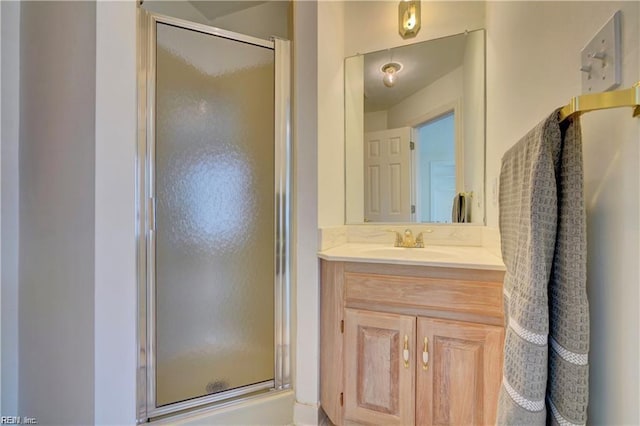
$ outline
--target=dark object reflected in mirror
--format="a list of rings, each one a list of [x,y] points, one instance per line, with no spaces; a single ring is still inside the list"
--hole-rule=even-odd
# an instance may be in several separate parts
[[[470,32],[346,58],[345,66],[346,224],[369,222],[468,223],[485,224],[485,31],[477,30]]]

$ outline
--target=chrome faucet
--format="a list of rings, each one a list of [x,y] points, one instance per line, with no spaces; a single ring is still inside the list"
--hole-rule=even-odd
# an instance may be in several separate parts
[[[421,232],[414,238],[412,231],[410,229],[406,229],[403,234],[398,233],[400,232],[395,231],[396,237],[394,247],[412,248],[423,248],[424,246],[423,233]]]

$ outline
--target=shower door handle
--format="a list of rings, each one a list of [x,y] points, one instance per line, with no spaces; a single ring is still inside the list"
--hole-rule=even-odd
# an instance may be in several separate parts
[[[151,231],[155,231],[156,229],[156,216],[155,199],[154,197],[150,197],[148,201],[148,216],[149,230]]]

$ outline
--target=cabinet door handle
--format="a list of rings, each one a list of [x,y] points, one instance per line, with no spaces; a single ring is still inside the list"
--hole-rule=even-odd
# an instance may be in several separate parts
[[[423,370],[427,370],[428,368],[429,355],[428,350],[428,338],[424,336],[424,344],[422,357],[423,365]]]
[[[404,366],[405,368],[409,368],[409,345],[408,341],[409,339],[407,335],[405,335],[404,338],[403,354]]]

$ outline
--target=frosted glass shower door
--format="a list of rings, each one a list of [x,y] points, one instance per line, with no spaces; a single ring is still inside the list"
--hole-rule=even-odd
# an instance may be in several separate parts
[[[274,51],[268,48],[157,22],[156,31],[156,120],[153,175],[155,203],[155,295],[156,407],[274,380],[275,173],[274,160]]]

